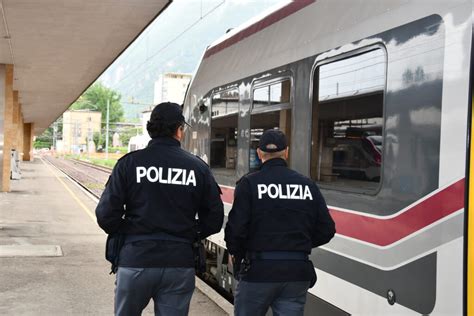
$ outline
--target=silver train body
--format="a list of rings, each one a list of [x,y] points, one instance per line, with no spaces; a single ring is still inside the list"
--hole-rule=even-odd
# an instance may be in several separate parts
[[[308,293],[306,314],[335,315],[408,315],[412,314],[461,315],[466,309],[466,257],[469,250],[465,244],[468,167],[467,150],[471,100],[472,2],[463,0],[427,1],[300,0],[288,2],[250,23],[232,31],[207,49],[187,92],[184,112],[192,127],[186,132],[185,147],[208,162],[222,188],[227,213],[231,209],[233,189],[236,180],[259,165],[255,150],[261,132],[268,128],[279,128],[286,132],[290,141],[290,166],[318,183],[336,222],[337,235],[330,243],[313,251],[311,257],[318,275],[318,282]],[[222,232],[207,239],[210,267],[208,276],[227,292],[232,294],[235,284]]]

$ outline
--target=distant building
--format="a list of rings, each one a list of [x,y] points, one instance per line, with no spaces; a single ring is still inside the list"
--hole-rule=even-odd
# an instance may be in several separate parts
[[[163,73],[155,83],[154,92],[154,105],[158,104],[162,102],[167,102],[167,101],[176,103],[181,104],[184,102],[184,97],[189,83],[192,77],[191,74],[168,72],[170,73]]]
[[[151,139],[146,128],[147,123],[149,120],[151,116],[151,110],[147,110],[142,112],[142,134],[131,137],[129,141],[128,148],[128,152],[129,152],[145,148]]]
[[[63,142],[62,146],[64,152],[76,153],[92,151],[94,147],[91,143],[93,139],[93,133],[101,131],[101,112],[97,111],[83,110],[70,110],[63,113]]]

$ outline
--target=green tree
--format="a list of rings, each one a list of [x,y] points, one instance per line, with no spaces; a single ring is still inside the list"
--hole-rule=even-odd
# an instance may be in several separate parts
[[[37,137],[33,145],[35,149],[36,148],[52,148],[54,144],[54,137],[56,137],[56,141],[62,139],[62,131],[63,121],[62,116],[61,116],[46,129],[45,129],[43,133]],[[54,131],[55,127],[56,129],[56,134]]]
[[[96,146],[97,151],[99,148],[99,147],[103,149],[105,146],[105,135],[101,135],[103,134],[100,132],[94,132],[93,135],[93,140]]]
[[[96,82],[91,86],[79,97],[77,101],[72,104],[70,108],[72,110],[86,109],[100,111],[102,115],[102,120],[104,123],[106,119],[107,107],[107,100],[110,100],[109,115],[109,122],[112,123],[121,121],[124,113],[123,108],[120,102],[122,96],[117,92],[105,86],[101,82]]]
[[[122,141],[123,146],[128,146],[131,136],[132,137],[140,134],[140,129],[142,128],[133,127],[131,128],[126,128],[119,132],[121,143]]]
[[[35,141],[33,145],[33,147],[37,149],[44,148],[51,148],[53,144],[53,130],[52,126],[50,126],[39,136],[35,139]]]

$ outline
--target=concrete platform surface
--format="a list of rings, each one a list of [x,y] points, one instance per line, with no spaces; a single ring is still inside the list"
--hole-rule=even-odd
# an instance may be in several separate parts
[[[104,258],[104,249],[105,235],[96,224],[94,216],[95,202],[63,175],[37,158],[35,161],[22,163],[23,180],[12,181],[12,192],[0,194],[0,315],[113,315],[114,283],[115,277],[109,274],[110,267]],[[200,291],[196,290],[192,299],[190,315],[227,315],[224,311]],[[145,310],[144,315],[153,315],[153,301]]]
[[[63,255],[61,247],[57,245],[39,245],[22,244],[18,245],[0,245],[0,257],[54,257]]]

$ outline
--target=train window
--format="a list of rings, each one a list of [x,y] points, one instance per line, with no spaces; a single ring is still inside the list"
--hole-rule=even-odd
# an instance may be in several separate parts
[[[210,166],[218,182],[227,185],[234,185],[236,180],[237,148],[237,131],[239,104],[239,94],[238,89],[232,89],[213,94],[211,101],[211,127],[210,160]]]
[[[268,129],[278,129],[284,132],[287,136],[289,147],[291,139],[291,114],[290,101],[291,81],[288,79],[284,81],[259,87],[253,90],[253,104],[251,116],[250,141],[250,161],[249,163],[251,171],[256,170],[260,167],[261,162],[257,154],[258,143],[263,132]]]
[[[256,107],[264,106],[268,105],[269,101],[269,90],[268,86],[260,88],[254,90],[253,101],[253,106]]]
[[[222,91],[224,92],[215,93],[212,97],[212,120],[217,119],[224,116],[233,114],[237,114],[239,109],[239,96],[238,89],[231,89],[233,90]]]
[[[325,187],[368,193],[375,192],[379,186],[382,172],[383,142],[383,109],[386,74],[386,55],[384,50],[378,48],[373,50],[324,64],[316,68],[312,119],[311,177]]]
[[[254,89],[253,94],[253,109],[262,109],[266,108],[271,105],[286,104],[290,102],[290,90],[291,84],[289,79],[279,82],[270,84]]]

